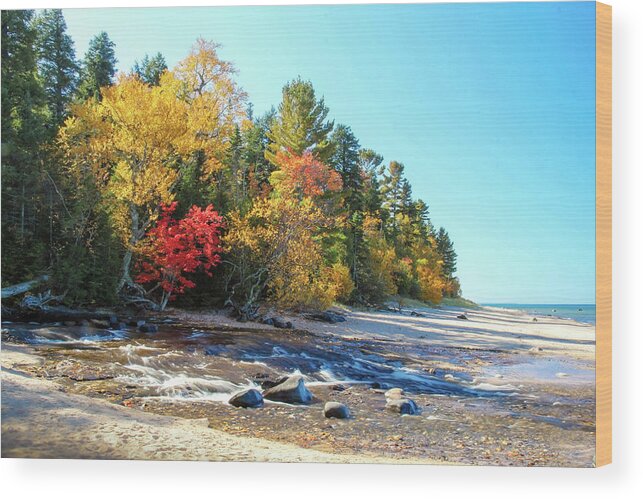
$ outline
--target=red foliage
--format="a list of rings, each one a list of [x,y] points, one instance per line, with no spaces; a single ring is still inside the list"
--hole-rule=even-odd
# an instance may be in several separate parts
[[[342,180],[340,175],[334,170],[315,158],[310,151],[306,151],[300,156],[290,152],[280,151],[276,157],[281,171],[285,173],[284,186],[289,189],[298,192],[304,196],[313,197],[320,196],[329,191],[333,192],[341,190],[342,186]]]
[[[163,290],[162,309],[173,294],[183,293],[186,289],[195,287],[195,283],[184,276],[201,270],[211,277],[211,270],[220,263],[222,250],[220,238],[220,232],[224,225],[223,218],[209,205],[204,209],[192,205],[185,218],[178,220],[172,218],[177,202],[162,206],[162,214],[156,226],[147,232],[147,252],[148,260],[140,263],[139,267],[140,271],[136,279],[137,283],[158,283]]]

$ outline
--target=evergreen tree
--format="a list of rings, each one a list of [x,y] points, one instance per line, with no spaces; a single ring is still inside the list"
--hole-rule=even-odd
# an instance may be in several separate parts
[[[399,220],[398,215],[403,213],[405,202],[408,201],[408,187],[405,187],[406,180],[404,178],[404,165],[396,161],[390,161],[387,171],[383,174],[380,188],[383,199],[382,207],[386,218],[385,222],[390,236],[394,241],[399,233]]]
[[[151,58],[146,54],[140,62],[136,61],[132,69],[132,71],[140,77],[142,81],[150,85],[158,85],[162,74],[168,69],[165,59],[162,54],[159,52]]]
[[[332,153],[332,145],[328,138],[329,133],[333,130],[334,123],[326,120],[329,111],[324,102],[323,98],[317,100],[312,83],[299,78],[283,86],[282,100],[278,110],[278,116],[273,122],[268,134],[270,141],[265,157],[273,164],[277,164],[276,156],[279,151],[290,150],[297,155],[301,155],[307,150],[311,150],[316,158],[323,162],[328,162]]]
[[[43,160],[40,149],[46,135],[45,120],[47,114],[44,91],[37,74],[35,43],[36,33],[33,27],[33,11],[19,10],[8,11],[2,10],[2,62],[1,66],[2,104],[2,273],[3,283],[23,280],[41,272],[47,267],[46,250],[37,236],[43,228],[43,187],[42,168]]]
[[[116,65],[117,61],[114,50],[115,45],[109,38],[106,32],[101,32],[90,41],[88,50],[83,60],[79,90],[80,97],[84,99],[91,98],[100,98],[100,88],[111,85],[112,79],[116,72]]]
[[[447,231],[441,226],[436,236],[436,248],[442,260],[442,272],[444,277],[448,279],[452,279],[457,269],[456,265],[457,261],[457,256]]]
[[[70,36],[66,32],[66,23],[61,10],[57,9],[46,9],[36,18],[35,25],[37,32],[36,42],[38,59],[38,69],[45,91],[51,116],[52,131],[62,124],[75,91],[78,81],[78,72],[79,68],[75,56],[74,44]]]
[[[358,141],[349,126],[340,124],[336,127],[331,136],[330,140],[332,144],[333,153],[330,160],[331,165],[340,173],[343,183],[343,194],[346,207],[349,214],[362,209],[363,201],[363,179],[359,163],[360,155],[360,146]]]

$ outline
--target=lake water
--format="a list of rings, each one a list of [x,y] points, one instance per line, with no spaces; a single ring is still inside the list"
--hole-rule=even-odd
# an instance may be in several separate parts
[[[492,304],[483,304],[487,306],[520,310],[532,315],[541,316],[551,316],[572,319],[579,322],[592,324],[596,325],[596,306],[593,304],[517,304],[496,303]]]

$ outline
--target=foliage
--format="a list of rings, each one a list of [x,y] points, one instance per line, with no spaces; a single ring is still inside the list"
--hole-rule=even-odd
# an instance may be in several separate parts
[[[109,38],[106,32],[101,32],[90,40],[88,50],[83,59],[81,73],[81,77],[78,92],[81,99],[100,99],[101,95],[101,88],[105,87],[110,85],[116,72],[116,65],[117,61],[114,49],[115,45]]]
[[[76,60],[74,44],[71,38],[66,32],[66,24],[61,9],[45,9],[35,20],[35,26],[37,33],[36,43],[38,60],[38,67],[48,102],[50,113],[50,123],[55,127],[62,124],[74,95],[78,81],[79,66]]]
[[[142,81],[149,85],[159,85],[162,74],[169,68],[163,56],[160,52],[150,58],[146,53],[140,63],[136,61],[131,71],[138,76]]]
[[[301,155],[307,150],[311,151],[315,158],[323,162],[327,161],[332,153],[332,145],[328,138],[328,134],[332,131],[334,123],[326,120],[329,111],[324,102],[323,98],[317,100],[312,83],[298,78],[285,85],[282,92],[282,101],[279,106],[278,115],[273,122],[267,135],[270,141],[265,153],[267,159],[273,164],[278,164],[277,154],[281,151],[289,150],[297,155]]]
[[[193,205],[183,219],[176,220],[171,217],[176,208],[176,202],[163,206],[161,216],[156,226],[148,231],[145,246],[142,252],[147,258],[139,263],[139,272],[136,279],[139,284],[155,283],[156,285],[148,294],[160,288],[161,294],[159,309],[164,310],[168,302],[174,295],[184,293],[187,288],[193,288],[196,284],[185,275],[201,270],[208,276],[212,276],[211,270],[220,263],[222,250],[220,238],[220,231],[224,225],[222,217],[209,204],[204,210]]]
[[[233,64],[218,57],[218,44],[198,39],[188,55],[171,69],[160,53],[137,60],[130,74],[116,75],[116,47],[105,32],[96,35],[79,64],[60,9],[39,12],[2,11],[2,284],[27,279],[47,272],[69,303],[106,304],[122,299],[142,303],[152,298],[162,307],[179,294],[182,304],[231,303],[242,316],[252,317],[263,300],[281,308],[325,308],[337,301],[372,305],[384,302],[391,294],[435,303],[461,296],[455,249],[447,230],[434,228],[426,201],[415,198],[401,162],[388,161],[372,149],[364,149],[349,126],[330,121],[328,107],[310,82],[298,77],[284,85],[279,106],[258,117],[237,82]],[[134,280],[129,273],[134,264],[139,272]],[[210,272],[221,261],[222,272]]]
[[[301,156],[289,151],[279,151],[274,158],[279,169],[272,174],[270,182],[282,195],[299,199],[306,197],[314,198],[319,197],[329,192],[341,191],[342,185],[341,177],[333,170],[315,158],[310,151],[305,151]]]

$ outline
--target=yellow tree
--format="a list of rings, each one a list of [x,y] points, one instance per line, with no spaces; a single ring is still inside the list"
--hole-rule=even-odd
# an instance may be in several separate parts
[[[221,167],[234,125],[242,120],[245,95],[232,81],[234,70],[230,64],[219,60],[214,44],[199,39],[190,55],[178,64],[175,70],[166,72],[162,75],[158,86],[148,86],[135,75],[121,75],[114,86],[101,88],[101,101],[91,99],[75,106],[60,132],[60,142],[69,162],[70,173],[79,179],[92,178],[112,218],[115,230],[125,245],[125,250],[118,292],[125,286],[141,291],[130,275],[132,258],[139,242],[158,215],[160,204],[172,202],[174,195],[174,188],[185,166],[199,157],[204,158],[204,171],[208,174]]]

